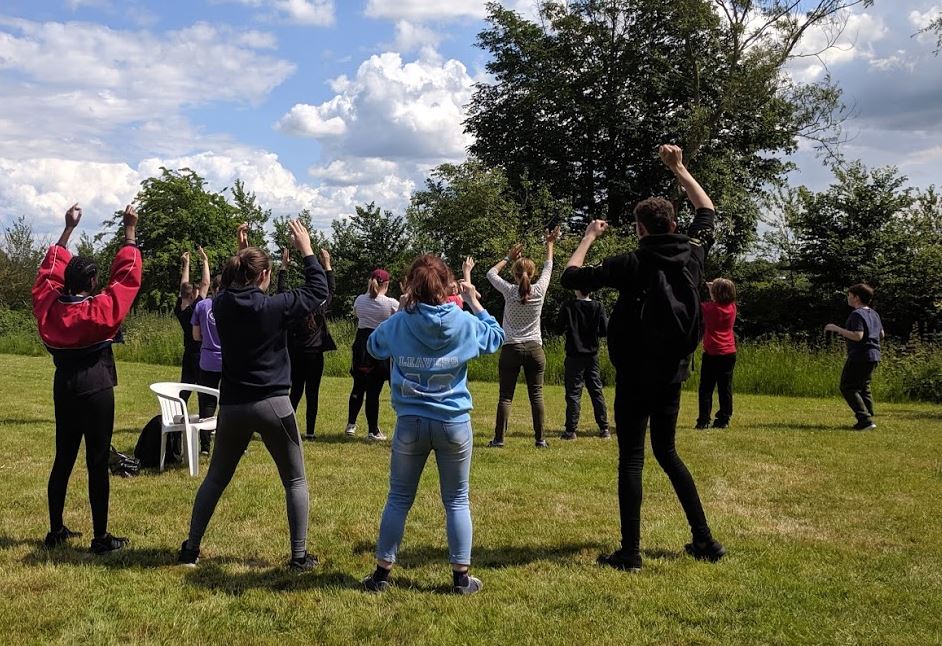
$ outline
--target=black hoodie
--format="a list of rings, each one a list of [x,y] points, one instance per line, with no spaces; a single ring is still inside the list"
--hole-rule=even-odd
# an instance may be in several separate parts
[[[314,255],[303,258],[305,282],[300,288],[273,296],[269,296],[256,287],[227,288],[213,299],[213,310],[222,349],[222,375],[220,389],[220,405],[226,405],[253,402],[288,394],[291,383],[286,329],[292,320],[305,317],[312,311],[322,306],[329,296],[325,273]]]
[[[618,380],[630,383],[679,383],[689,375],[689,358],[664,360],[663,356],[649,356],[645,349],[632,344],[632,339],[622,339],[617,346],[610,341],[619,334],[618,318],[631,307],[638,288],[636,280],[640,267],[651,266],[661,268],[686,267],[695,285],[700,285],[703,279],[705,258],[713,242],[715,211],[706,208],[698,209],[687,235],[675,233],[671,234],[647,235],[641,239],[637,250],[605,259],[601,265],[578,268],[568,267],[561,277],[562,286],[569,289],[577,289],[585,293],[594,292],[605,287],[618,289],[619,295],[608,331],[611,359],[618,369]]]

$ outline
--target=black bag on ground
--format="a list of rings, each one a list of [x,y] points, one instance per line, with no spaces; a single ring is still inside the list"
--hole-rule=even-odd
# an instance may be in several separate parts
[[[140,466],[146,468],[159,468],[162,426],[161,416],[157,415],[146,424],[140,435],[133,454],[140,462]],[[177,464],[182,461],[183,454],[182,449],[182,433],[172,433],[167,436],[165,459],[165,466]]]
[[[118,451],[112,446],[110,447],[109,466],[112,475],[123,477],[129,477],[138,475],[140,468],[140,462],[135,458],[129,456]]]

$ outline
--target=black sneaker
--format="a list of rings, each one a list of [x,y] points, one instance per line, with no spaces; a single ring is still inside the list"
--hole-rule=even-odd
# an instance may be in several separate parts
[[[453,586],[453,592],[458,595],[471,595],[480,592],[483,588],[483,584],[481,580],[473,576],[469,575],[467,576],[468,582],[465,586],[457,585]]]
[[[366,592],[381,593],[386,591],[390,587],[389,580],[381,580],[375,579],[372,573],[370,575],[361,580],[361,584]]]
[[[606,429],[600,429],[598,436],[602,439],[609,439],[611,438],[611,434],[608,428],[604,428]]]
[[[602,566],[607,566],[619,570],[636,573],[641,571],[642,561],[640,554],[629,554],[620,549],[608,554],[602,554],[597,559],[597,563]]]
[[[306,433],[306,434],[302,436],[305,441],[313,441],[316,439],[316,435],[313,433]]]
[[[561,434],[560,437],[563,440],[573,440],[577,439],[577,435],[575,431],[566,431]]]
[[[129,539],[125,537],[116,537],[107,532],[103,537],[95,538],[91,541],[90,550],[97,555],[102,555],[123,549],[129,544]]]
[[[708,422],[702,422],[698,421],[695,426],[696,431],[697,430],[705,430],[710,428],[710,423]]]
[[[729,420],[714,420],[712,427],[715,429],[729,429]]]
[[[863,431],[875,429],[878,426],[871,420],[866,421],[860,421],[851,428],[857,431]]]
[[[205,456],[209,456],[210,454],[211,445],[208,443],[201,443],[200,452],[201,455]]]
[[[55,532],[48,532],[44,540],[44,545],[48,548],[54,548],[64,544],[68,539],[79,537],[83,534],[79,532],[74,532],[63,526]]]
[[[308,571],[316,568],[319,564],[317,557],[306,552],[303,557],[296,558],[292,558],[289,563],[289,567],[294,570],[301,571]]]
[[[189,541],[185,540],[182,544],[178,556],[177,563],[181,565],[194,566],[198,563],[200,552],[199,548],[191,549],[187,547]]]
[[[549,443],[545,440],[539,440],[535,442],[535,447],[539,449],[545,449],[549,448]]]
[[[503,448],[504,446],[504,442],[495,439],[488,442],[487,447],[492,448]]]
[[[717,541],[711,539],[708,541],[695,541],[685,545],[685,552],[698,560],[713,562],[719,561],[726,553],[725,547]]]

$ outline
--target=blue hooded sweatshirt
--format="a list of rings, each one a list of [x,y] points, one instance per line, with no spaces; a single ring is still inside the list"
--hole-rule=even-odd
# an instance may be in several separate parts
[[[473,316],[451,304],[433,306],[419,303],[413,311],[401,310],[378,326],[368,339],[367,348],[371,355],[380,360],[391,359],[391,379],[392,405],[399,416],[413,415],[449,422],[469,421],[472,401],[467,385],[467,362],[481,355],[497,352],[504,340],[504,332],[495,319],[485,311]]]

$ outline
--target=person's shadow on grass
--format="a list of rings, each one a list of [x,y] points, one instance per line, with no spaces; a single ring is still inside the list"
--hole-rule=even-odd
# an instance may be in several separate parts
[[[214,559],[207,562],[203,562],[186,573],[185,580],[186,584],[234,596],[240,596],[249,590],[261,588],[272,591],[302,591],[316,588],[331,589],[346,589],[354,587],[359,584],[358,580],[349,574],[320,567],[310,572],[299,572],[289,569],[286,565],[270,566],[265,569],[251,569],[245,572],[234,573],[222,567],[224,560]]]
[[[597,542],[584,542],[582,543],[567,543],[549,546],[505,546],[497,548],[474,546],[473,553],[475,567],[494,569],[524,565],[538,561],[551,561],[555,563],[571,562],[577,554],[587,550],[597,552],[606,546]],[[447,562],[447,551],[438,546],[422,546],[403,549],[396,561],[404,567],[410,567]],[[363,541],[354,546],[354,553],[360,555],[366,554],[373,555],[375,551],[375,543]]]

